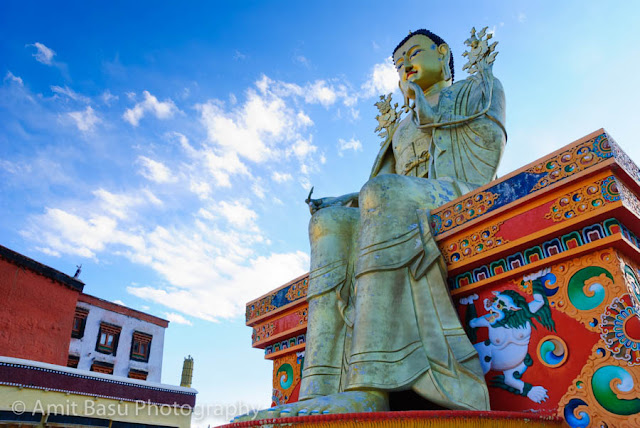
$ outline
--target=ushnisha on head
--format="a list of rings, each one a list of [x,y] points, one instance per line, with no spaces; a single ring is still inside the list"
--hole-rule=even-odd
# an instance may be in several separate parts
[[[453,58],[448,45],[443,39],[428,30],[421,29],[411,33],[400,42],[393,52],[393,60],[399,75],[402,87],[402,82],[414,82],[424,91],[441,82],[450,85],[453,81],[454,75]]]

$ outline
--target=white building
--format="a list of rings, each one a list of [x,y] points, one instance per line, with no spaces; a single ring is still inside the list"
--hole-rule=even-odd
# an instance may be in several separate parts
[[[169,322],[163,319],[85,294],[79,294],[69,350],[68,366],[92,371],[160,383],[161,379],[164,337],[164,331]]]

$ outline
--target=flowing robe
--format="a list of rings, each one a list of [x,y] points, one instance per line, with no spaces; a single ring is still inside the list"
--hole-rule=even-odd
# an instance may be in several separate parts
[[[374,164],[370,178],[359,193],[359,208],[337,206],[320,209],[310,220],[311,264],[308,296],[309,312],[306,353],[300,395],[304,399],[361,389],[376,389],[391,391],[410,389],[420,381],[420,395],[445,407],[478,410],[488,409],[488,395],[476,351],[464,333],[448,291],[446,267],[429,227],[429,211],[493,180],[506,140],[504,129],[504,95],[501,85],[487,70],[442,90],[437,103],[435,125],[420,131],[415,114],[406,116],[389,135]]]

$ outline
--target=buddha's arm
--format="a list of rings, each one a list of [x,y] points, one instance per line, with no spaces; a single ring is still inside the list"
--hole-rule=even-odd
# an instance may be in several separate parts
[[[321,209],[333,206],[358,207],[358,200],[359,192],[344,195],[337,197],[328,197],[317,199],[310,199],[308,203],[311,214],[313,214],[317,211]]]

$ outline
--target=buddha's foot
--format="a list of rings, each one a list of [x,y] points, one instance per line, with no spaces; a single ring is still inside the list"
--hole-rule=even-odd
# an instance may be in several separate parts
[[[255,416],[252,414],[244,415],[233,420],[232,422],[265,419],[329,414],[385,411],[389,411],[388,393],[376,390],[367,390],[365,391],[350,391],[316,398],[294,403],[283,405],[260,411]]]

